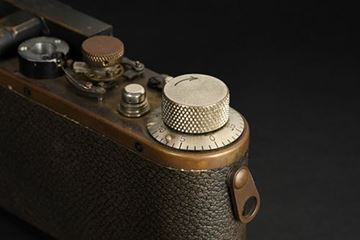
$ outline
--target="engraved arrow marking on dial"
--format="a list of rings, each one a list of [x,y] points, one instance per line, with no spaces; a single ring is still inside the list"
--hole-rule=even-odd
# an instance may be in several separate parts
[[[190,78],[183,79],[174,84],[174,86],[176,86],[183,82],[188,81],[192,81],[200,79],[199,78],[192,76],[188,77]]]

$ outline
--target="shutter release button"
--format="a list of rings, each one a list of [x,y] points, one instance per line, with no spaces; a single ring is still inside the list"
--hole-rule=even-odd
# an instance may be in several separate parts
[[[122,92],[122,100],[118,108],[119,112],[127,117],[140,117],[149,112],[150,108],[150,106],[147,100],[145,88],[139,84],[129,84],[124,87],[124,88]]]

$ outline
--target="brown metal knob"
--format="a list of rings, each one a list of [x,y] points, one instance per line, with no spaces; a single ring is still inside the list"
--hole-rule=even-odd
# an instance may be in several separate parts
[[[83,42],[82,46],[82,50],[84,61],[92,67],[99,68],[110,67],[119,64],[122,57],[124,53],[124,47],[123,42],[119,39],[112,36],[95,36],[89,38]]]

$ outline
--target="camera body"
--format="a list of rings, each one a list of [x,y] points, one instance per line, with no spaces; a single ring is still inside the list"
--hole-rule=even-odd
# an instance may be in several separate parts
[[[249,127],[244,117],[229,107],[229,92],[225,84],[216,78],[200,74],[190,74],[174,77],[158,74],[144,67],[141,62],[131,60],[123,56],[124,47],[121,41],[111,36],[111,27],[83,14],[81,21],[93,25],[91,33],[81,27],[62,23],[61,16],[50,16],[54,7],[67,9],[66,21],[71,22],[71,15],[79,19],[79,13],[55,1],[8,1],[19,10],[32,13],[31,19],[25,39],[12,38],[5,47],[10,53],[0,60],[0,159],[0,206],[28,222],[57,239],[246,239],[246,225],[258,214],[260,199],[248,166]],[[11,48],[11,44],[17,45],[17,51]],[[37,4],[42,6],[40,10],[36,9]]]

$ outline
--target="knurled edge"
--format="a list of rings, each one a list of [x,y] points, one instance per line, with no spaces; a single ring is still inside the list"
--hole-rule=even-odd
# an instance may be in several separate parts
[[[120,63],[121,58],[123,55],[124,51],[116,52],[112,54],[104,55],[93,55],[83,50],[83,55],[84,61],[88,63],[90,65],[96,67],[107,67],[115,65]]]
[[[229,116],[229,104],[230,98],[229,93],[220,101],[218,103],[206,106],[193,106],[183,105],[175,103],[163,94],[162,107],[163,120],[166,125],[172,129],[180,132],[194,134],[199,134],[211,132],[216,130],[222,127],[227,123]]]

